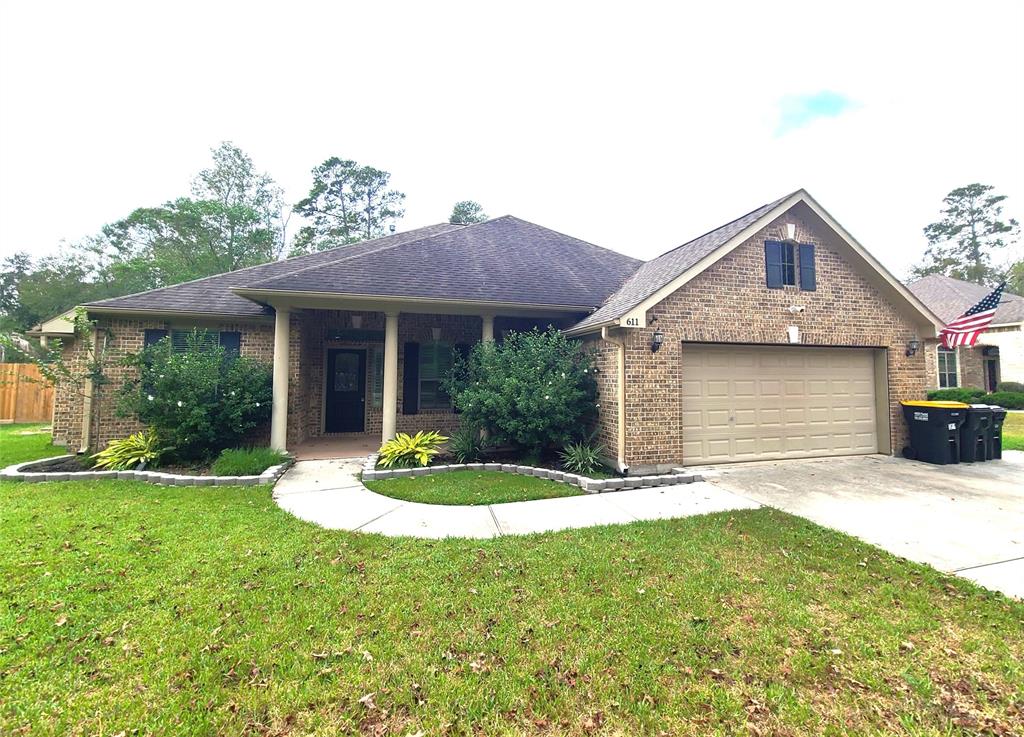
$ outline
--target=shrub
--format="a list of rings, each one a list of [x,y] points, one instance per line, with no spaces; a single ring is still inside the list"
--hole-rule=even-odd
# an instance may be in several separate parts
[[[601,457],[604,449],[592,439],[567,444],[559,453],[563,467],[573,473],[586,475],[594,472],[602,466]]]
[[[545,448],[563,446],[577,438],[581,428],[590,426],[596,414],[594,370],[589,356],[579,342],[568,338],[553,327],[545,331],[509,332],[501,344],[483,343],[476,345],[466,360],[457,360],[445,383],[445,389],[468,425],[486,428],[493,439],[514,444],[534,455],[540,455]]]
[[[952,388],[936,390],[928,392],[927,396],[929,400],[938,401],[957,401],[967,403],[974,403],[978,402],[980,397],[984,396],[985,391],[977,388],[961,387],[963,388]]]
[[[985,395],[979,400],[981,403],[997,405],[1007,409],[1024,409],[1024,392],[1017,392],[999,391],[994,393]]]
[[[404,433],[397,433],[395,438],[384,443],[380,450],[379,465],[385,468],[400,467],[427,466],[432,458],[440,452],[439,446],[449,439],[433,431],[427,432],[419,431],[414,436]]]
[[[211,466],[211,474],[219,476],[234,476],[257,475],[271,467],[283,463],[288,459],[288,455],[280,451],[269,448],[236,448],[223,450]]]
[[[998,405],[1008,409],[1024,409],[1024,392],[1000,391],[986,395],[984,390],[972,388],[955,388],[932,391],[927,394],[929,400],[958,401],[970,404],[977,403]]]
[[[448,449],[458,463],[466,463],[475,462],[480,459],[487,444],[481,435],[480,429],[464,423],[452,436],[448,445]]]
[[[151,429],[141,432],[135,433],[123,439],[111,441],[105,449],[91,456],[95,467],[110,470],[127,470],[157,461],[163,453],[170,449],[161,448],[158,435]]]
[[[997,388],[998,392],[1003,392],[1024,393],[1024,383],[1013,381],[998,382]]]
[[[195,331],[186,338],[186,350],[179,352],[172,351],[169,339],[164,339],[127,359],[127,363],[138,368],[138,378],[126,382],[121,391],[120,412],[134,415],[153,428],[162,440],[176,449],[176,455],[185,460],[208,458],[222,449],[238,445],[244,437],[269,419],[272,399],[272,370],[270,366],[245,357],[231,357],[203,332]]]

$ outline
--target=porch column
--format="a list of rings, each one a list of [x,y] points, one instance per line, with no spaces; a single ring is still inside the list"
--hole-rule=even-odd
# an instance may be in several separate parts
[[[494,323],[495,315],[485,314],[481,316],[482,318],[482,331],[481,342],[494,342]]]
[[[273,384],[271,430],[271,448],[285,452],[287,443],[287,427],[289,380],[289,354],[290,312],[288,308],[275,307],[275,324],[273,366]]]
[[[397,425],[398,361],[398,312],[386,312],[385,317],[383,392],[382,443],[395,438]]]

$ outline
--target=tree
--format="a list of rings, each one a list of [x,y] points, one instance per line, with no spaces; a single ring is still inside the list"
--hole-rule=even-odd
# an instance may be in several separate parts
[[[475,201],[468,200],[457,202],[454,206],[450,217],[449,222],[453,224],[471,224],[483,222],[488,219],[481,205]]]
[[[923,263],[913,269],[912,273],[916,278],[932,274],[940,274],[980,284],[992,284],[999,280],[1000,271],[992,265],[992,253],[1003,248],[1016,237],[1019,230],[1017,221],[1011,218],[1003,222],[1001,204],[1006,196],[992,194],[994,187],[976,183],[952,190],[944,199],[945,207],[942,211],[942,219],[925,227],[924,233],[928,241]]]
[[[299,230],[292,247],[292,255],[330,249],[385,235],[387,222],[404,216],[401,205],[406,195],[389,187],[390,173],[368,166],[361,166],[354,161],[331,157],[312,170],[313,185],[307,197],[295,205],[294,211],[308,220],[308,224]]]
[[[1007,282],[1007,291],[1019,295],[1024,295],[1024,259],[1014,263],[1009,267],[1003,276],[1003,280]]]

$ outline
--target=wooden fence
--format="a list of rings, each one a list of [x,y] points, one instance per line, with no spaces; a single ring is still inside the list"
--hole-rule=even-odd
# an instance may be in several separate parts
[[[33,364],[7,363],[0,363],[0,423],[50,422],[52,418],[54,397],[54,387],[44,381],[38,367]]]

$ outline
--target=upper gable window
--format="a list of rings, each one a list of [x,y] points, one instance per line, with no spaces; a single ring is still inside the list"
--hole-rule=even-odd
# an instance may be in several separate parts
[[[765,241],[765,254],[766,284],[768,288],[782,288],[788,286],[797,286],[797,274],[799,265],[799,286],[802,290],[811,291],[816,289],[814,246],[810,244],[797,244],[785,241]],[[799,252],[799,264],[796,259]]]

